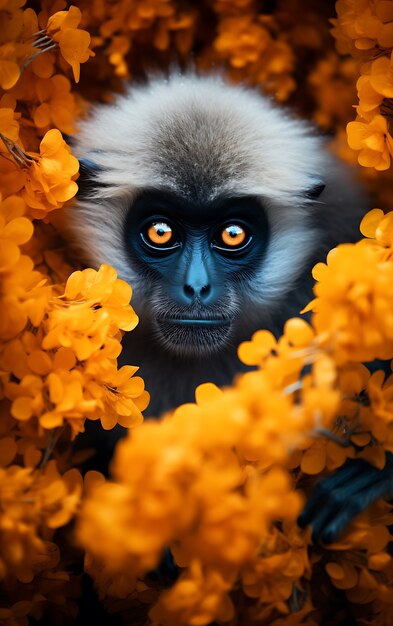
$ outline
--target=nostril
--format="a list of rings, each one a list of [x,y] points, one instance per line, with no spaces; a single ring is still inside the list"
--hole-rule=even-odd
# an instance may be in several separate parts
[[[184,284],[184,291],[187,296],[192,298],[195,296],[195,292],[194,288],[190,285],[186,284],[185,286]]]
[[[209,295],[211,291],[211,286],[209,285],[205,285],[200,288],[195,288],[191,285],[189,284],[185,284],[183,288],[184,292],[188,299],[189,298],[193,299],[195,298],[199,298],[203,299],[209,296]]]

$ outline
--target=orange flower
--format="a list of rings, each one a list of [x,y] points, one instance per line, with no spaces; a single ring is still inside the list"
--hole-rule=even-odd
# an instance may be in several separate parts
[[[140,426],[119,445],[112,464],[114,483],[95,473],[88,475],[77,533],[87,552],[84,569],[92,574],[101,594],[125,599],[109,608],[127,607],[135,618],[135,602],[152,624],[196,626],[218,621],[280,625],[325,622],[323,589],[343,588],[351,605],[369,600],[365,622],[385,626],[391,617],[392,561],[386,550],[392,516],[388,504],[380,503],[358,519],[341,542],[327,548],[309,546],[309,535],[295,527],[303,499],[294,486],[303,473],[313,476],[341,466],[348,457],[359,456],[381,468],[387,449],[393,450],[393,381],[350,361],[393,356],[393,216],[374,209],[361,223],[365,240],[355,246],[340,247],[313,271],[317,281],[312,325],[298,318],[287,321],[280,339],[263,329],[238,348],[242,361],[258,369],[238,377],[231,387],[221,390],[209,383],[196,389],[196,403],[186,404],[158,422],[141,423],[148,396],[134,366],[118,367],[122,332],[134,329],[138,319],[130,305],[131,289],[109,266],[73,273],[55,230],[42,220],[34,228],[26,215],[41,219],[76,194],[77,164],[57,129],[72,133],[76,117],[89,100],[108,99],[110,89],[121,90],[121,80],[139,71],[138,53],[165,52],[161,60],[178,55],[182,66],[194,41],[198,68],[225,61],[231,79],[259,86],[283,101],[298,83],[294,101],[330,129],[350,115],[358,64],[326,51],[328,28],[310,1],[305,4],[301,22],[296,16],[299,0],[291,0],[265,15],[253,0],[216,0],[187,8],[170,0],[85,0],[63,12],[63,1],[37,0],[34,9],[24,9],[24,0],[0,0],[0,86],[10,91],[0,99],[0,183],[3,200],[0,205],[0,573],[7,599],[0,616],[7,626],[25,626],[29,617],[40,623],[45,604],[52,607],[69,596],[66,587],[73,564],[66,532],[54,531],[72,520],[81,502],[81,479],[78,471],[59,472],[82,457],[70,451],[70,441],[83,430],[86,419],[100,420],[103,428]],[[349,139],[364,166],[387,170],[392,154],[390,118],[393,3],[382,0],[338,0],[337,43],[367,62],[360,67],[358,118],[349,129]],[[137,579],[158,565],[167,546],[182,571],[170,590]],[[64,74],[71,67],[76,81],[93,48],[101,48],[92,73],[75,93]],[[214,16],[213,27],[194,36],[195,26]],[[50,216],[51,225],[61,221],[61,210]],[[54,126],[41,142],[41,154],[35,153],[43,132]],[[67,551],[65,566],[55,539]],[[321,570],[321,592],[313,590]],[[329,600],[329,621],[336,619]]]
[[[47,566],[46,558],[51,549],[58,549],[40,536],[44,527],[48,536],[48,530],[65,525],[73,516],[80,501],[82,482],[79,472],[72,470],[61,476],[54,461],[49,461],[43,470],[35,470],[13,466],[0,470],[0,499],[2,514],[0,518],[1,540],[0,574],[15,577],[21,582],[28,583],[32,581],[35,574]]]
[[[367,120],[350,122],[347,126],[348,144],[352,149],[360,151],[358,157],[359,164],[365,167],[373,167],[377,170],[385,170],[389,168],[390,164],[390,158],[393,153],[393,140],[389,132],[386,118],[378,114]]]
[[[294,522],[290,523],[286,522],[282,531],[275,528],[264,538],[261,554],[249,565],[242,571],[242,580],[246,596],[257,599],[260,606],[268,606],[281,604],[281,612],[288,612],[288,607],[284,601],[288,600],[294,589],[294,585],[300,578],[309,573],[311,568],[308,557],[308,542],[307,535],[301,533]]]
[[[43,347],[46,351],[61,346],[68,348],[72,348],[78,360],[86,360],[95,352],[103,347],[107,339],[115,338],[119,330],[131,330],[138,324],[138,318],[129,303],[132,292],[131,287],[126,283],[118,279],[115,271],[112,267],[102,264],[99,270],[87,269],[83,271],[76,271],[68,278],[63,295],[54,300],[48,321]],[[114,353],[115,358],[119,355]]]
[[[19,66],[14,59],[17,55],[17,53],[14,45],[10,44],[0,46],[0,85],[2,89],[11,89],[15,85],[19,78],[20,74],[20,70]]]
[[[133,376],[138,368],[130,366],[124,366],[118,370],[114,368],[113,372],[105,374],[104,379],[104,394],[102,395],[103,405],[101,417],[101,423],[104,429],[111,429],[118,423],[126,428],[130,428],[141,424],[143,420],[142,412],[148,405],[150,396],[144,389],[144,383],[142,378]]]
[[[357,83],[357,87],[359,100],[359,104],[356,108],[359,117],[364,117],[379,107],[383,100],[383,96],[374,89],[369,75],[364,75],[359,77]]]
[[[376,238],[379,227],[381,223],[384,218],[384,212],[380,209],[373,209],[364,216],[360,225],[360,230],[364,237],[372,238]],[[393,218],[388,216],[388,223],[391,224]]]
[[[370,603],[379,598],[383,601],[379,608],[386,612],[386,617],[391,615],[391,603],[384,604],[384,598],[391,594],[392,581],[391,577],[392,559],[385,551],[390,539],[390,534],[386,526],[392,518],[391,508],[386,502],[380,502],[371,507],[354,521],[349,530],[341,540],[331,545],[330,548],[334,557],[334,563],[329,557],[329,553],[325,554],[326,561],[325,568],[334,586],[345,590],[347,598],[354,603]]]
[[[112,325],[116,327],[114,334],[120,329],[127,331],[134,329],[138,322],[138,318],[129,304],[132,294],[132,289],[125,281],[118,279],[115,269],[107,265],[103,264],[98,271],[91,269],[73,272],[68,279],[65,287],[64,296],[64,301],[77,302],[80,300],[85,301],[88,305],[96,310],[102,309],[104,314],[110,320]]]
[[[385,215],[381,209],[373,209],[366,214],[360,225],[360,229],[363,235],[369,238],[364,243],[377,254],[381,262],[392,259],[393,247],[393,213],[389,213]]]
[[[334,442],[326,438],[320,438],[310,444],[303,453],[300,463],[300,468],[305,474],[312,475],[322,474],[326,469],[332,471],[343,465],[347,459],[355,457],[355,451],[353,446],[345,447]]]
[[[25,11],[22,8],[26,1],[19,0],[5,0],[0,6],[0,86],[6,90],[11,89],[19,80],[24,62],[34,53],[34,49],[25,30],[25,15],[29,12],[33,12],[31,8]]]
[[[1,281],[2,290],[1,299],[2,314],[0,318],[0,337],[3,342],[16,337],[25,327],[29,320],[33,326],[37,327],[43,320],[51,293],[51,287],[46,284],[46,278],[39,272],[34,270],[34,262],[26,255],[21,255],[10,272],[3,273]]]
[[[266,358],[270,355],[276,346],[276,340],[274,336],[270,331],[265,330],[261,330],[254,333],[251,341],[240,343],[238,350],[238,356],[242,362],[248,365],[255,365],[263,363]]]
[[[171,626],[175,624],[179,626],[187,626],[191,624],[209,624],[214,619],[226,622],[230,621],[234,615],[234,606],[228,594],[230,583],[217,571],[213,569],[204,569],[199,561],[195,560],[190,567],[180,578],[171,589],[162,594],[158,603],[150,612],[150,616],[154,624],[159,624],[163,626]]]
[[[377,93],[388,98],[393,98],[393,52],[390,58],[384,57],[379,58],[373,61],[371,65],[370,75],[369,78],[371,86]],[[392,46],[393,44],[393,28],[392,30]]]
[[[54,126],[62,132],[70,134],[75,133],[75,128],[74,121],[76,117],[76,104],[74,95],[70,92],[71,86],[70,81],[59,73],[48,79],[39,79],[35,81],[35,87],[37,95],[41,103],[33,111],[33,121],[38,129],[44,128],[50,125]]]
[[[83,394],[83,377],[78,370],[69,371],[60,370],[50,373],[44,381],[39,375],[27,375],[22,378],[19,384],[8,383],[5,388],[6,397],[13,398],[11,413],[15,419],[23,421],[30,420],[33,416],[38,417],[42,427],[50,429],[62,426],[65,421],[69,421],[74,436],[83,430],[85,415],[92,412],[96,407],[96,402],[85,398]]]
[[[16,196],[11,196],[2,202],[0,197],[0,273],[6,271],[15,266],[20,257],[20,246],[28,241],[31,237],[33,233],[33,227],[32,222],[23,216],[25,209],[25,205],[22,199]]]
[[[389,376],[385,382],[385,374],[381,371],[376,371],[370,378],[367,385],[367,393],[370,400],[371,408],[366,424],[370,432],[377,442],[382,442],[385,448],[389,450],[393,450],[393,375]],[[383,467],[385,463],[385,456],[383,448],[374,445],[375,450],[372,449],[370,454],[373,454],[375,460],[373,464],[379,467]],[[379,450],[379,459],[375,457]]]
[[[33,161],[26,171],[25,188],[22,193],[23,198],[31,209],[32,215],[36,218],[44,218],[47,213],[62,206],[77,193],[78,187],[73,179],[79,171],[79,161],[70,154],[70,149],[57,129],[52,129],[46,133],[40,144],[40,156],[33,156]]]
[[[12,141],[17,141],[19,137],[19,125],[18,121],[19,115],[15,113],[15,103],[5,95],[0,100],[0,133],[8,139]],[[0,144],[0,150],[3,151],[6,149],[2,141]],[[14,105],[12,106],[6,106],[8,105]]]
[[[393,266],[381,262],[371,247],[367,246],[361,242],[357,244],[342,244],[328,254],[326,265],[321,263],[314,267],[313,274],[317,281],[315,288],[316,299],[306,309],[314,311],[313,322],[317,332],[325,335],[325,341],[329,340],[330,348],[339,365],[347,360],[369,361],[378,358],[388,358],[393,352],[393,328],[389,313],[393,296],[391,285],[393,278]]]
[[[390,3],[383,0],[339,0],[336,4],[336,8],[338,19],[333,21],[334,25],[333,34],[337,39],[340,47],[340,51],[346,52],[352,48],[359,51],[367,51],[373,49],[374,47],[389,48],[393,47],[393,12]]]
[[[58,43],[62,55],[65,60],[72,68],[74,76],[75,82],[79,82],[80,74],[80,65],[96,54],[88,48],[92,39],[87,31],[77,28],[81,20],[82,16],[80,9],[75,6],[71,5],[68,11],[59,11],[49,18],[46,29],[47,35],[52,38],[54,42]]]
[[[66,284],[64,294],[48,302],[48,290],[43,303],[45,307],[38,322],[43,326],[31,337],[26,333],[4,350],[1,362],[6,370],[21,378],[19,383],[5,382],[5,394],[12,402],[11,413],[17,420],[26,421],[35,416],[43,428],[55,428],[67,421],[70,425],[74,436],[83,430],[85,418],[101,419],[103,426],[108,429],[119,423],[127,427],[135,426],[142,421],[141,411],[146,408],[149,398],[142,380],[134,375],[138,368],[125,366],[118,371],[116,359],[120,352],[119,329],[133,329],[138,320],[129,303],[131,288],[118,278],[113,268],[102,266],[98,272],[91,269],[72,274]],[[17,332],[21,331],[27,320],[27,314],[23,315]]]
[[[255,63],[260,56],[270,43],[270,36],[267,30],[260,24],[253,21],[251,16],[239,17],[233,18],[228,18],[220,22],[220,32],[214,43],[215,49],[219,52],[221,56],[228,56],[230,64],[237,68],[243,67],[250,63]]]
[[[257,460],[260,453],[263,467],[286,447],[284,442],[273,448],[268,435],[275,429],[277,441],[277,420],[274,415],[285,417],[291,404],[279,394],[282,401],[277,407],[261,386],[262,373],[244,375],[237,390],[220,391],[209,383],[197,389],[198,405],[185,405],[159,423],[145,423],[118,447],[113,470],[117,483],[98,486],[87,500],[82,511],[78,534],[89,555],[89,572],[116,595],[127,593],[134,588],[137,577],[156,565],[163,546],[170,544],[176,563],[185,568],[185,579],[189,577],[196,562],[200,572],[198,586],[190,583],[193,593],[183,602],[183,584],[173,586],[169,602],[163,596],[151,613],[168,623],[199,618],[201,611],[206,612],[206,621],[220,618],[224,596],[219,594],[202,608],[200,596],[209,597],[209,572],[214,571],[230,588],[243,567],[256,557],[263,538],[273,519],[291,519],[293,525],[302,505],[300,495],[292,493],[292,482],[285,470],[273,469],[266,473],[243,461],[253,434],[260,449],[250,457]],[[111,511],[112,521],[108,524],[107,510]],[[292,576],[299,572],[291,565]],[[135,470],[129,472],[130,463]],[[126,527],[127,541],[123,537]]]

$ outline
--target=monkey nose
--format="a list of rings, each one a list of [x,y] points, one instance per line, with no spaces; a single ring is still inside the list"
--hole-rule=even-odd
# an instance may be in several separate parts
[[[211,292],[211,285],[208,284],[201,287],[197,286],[194,286],[190,284],[185,284],[183,289],[185,295],[189,301],[193,301],[198,298],[203,301],[208,298]]]

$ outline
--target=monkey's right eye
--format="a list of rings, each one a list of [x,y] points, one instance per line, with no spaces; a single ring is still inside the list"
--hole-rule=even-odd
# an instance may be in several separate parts
[[[168,251],[180,246],[180,244],[171,225],[162,220],[159,220],[148,223],[142,231],[141,234],[142,239],[147,246],[156,250],[161,250]]]

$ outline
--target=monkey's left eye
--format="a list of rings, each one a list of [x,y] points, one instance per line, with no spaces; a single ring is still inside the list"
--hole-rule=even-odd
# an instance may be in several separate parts
[[[219,250],[226,251],[238,251],[244,249],[250,242],[252,238],[251,236],[241,224],[231,223],[222,228],[217,232],[213,242],[213,247]]]
[[[161,221],[158,220],[148,223],[141,233],[142,239],[146,245],[157,250],[170,250],[180,245],[180,244],[171,225],[163,220]]]

